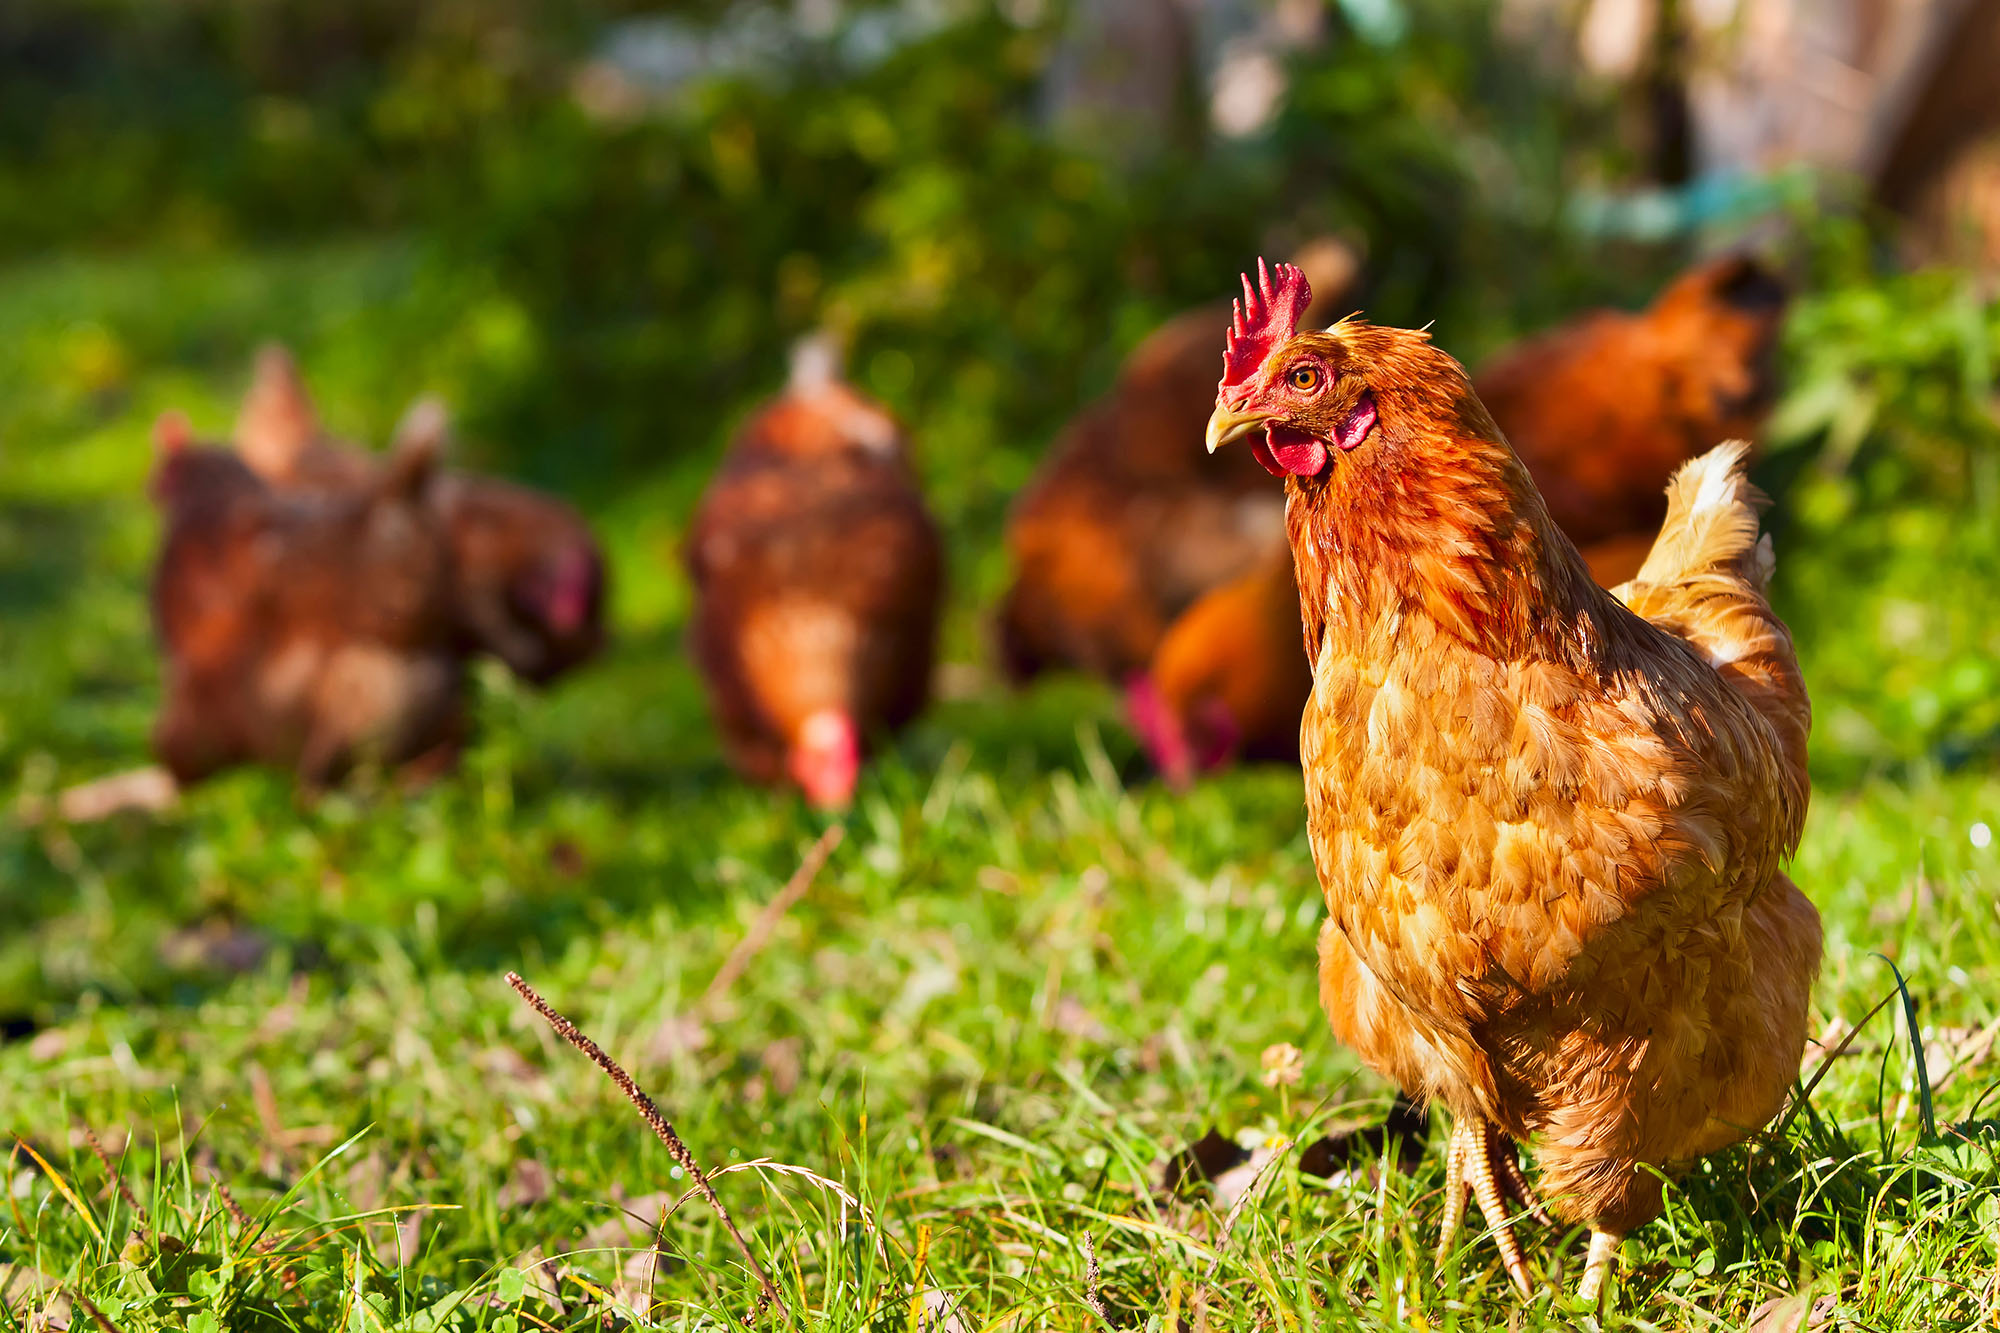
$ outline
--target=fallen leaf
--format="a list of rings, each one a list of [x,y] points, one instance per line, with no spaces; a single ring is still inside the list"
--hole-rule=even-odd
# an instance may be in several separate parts
[[[171,809],[177,802],[178,790],[173,778],[164,768],[151,766],[112,775],[65,789],[56,797],[55,808],[60,818],[67,823],[97,822],[128,810],[157,813]]]
[[[1752,1311],[1745,1333],[1810,1333],[1827,1325],[1831,1320],[1837,1305],[1837,1298],[1830,1294],[1813,1297],[1808,1293],[1798,1293],[1768,1300]]]
[[[664,1212],[674,1207],[678,1200],[678,1195],[656,1192],[630,1197],[614,1196],[612,1208],[605,1217],[585,1230],[578,1246],[579,1250],[627,1250],[651,1247],[655,1228]]]
[[[557,1261],[549,1258],[539,1246],[522,1255],[517,1265],[525,1280],[525,1288],[560,1316],[566,1313],[566,1306],[559,1294],[561,1268]]]
[[[66,1330],[70,1325],[70,1302],[61,1293],[59,1279],[32,1267],[18,1264],[0,1263],[0,1308],[17,1317],[25,1317],[31,1326]]]
[[[961,1301],[934,1289],[926,1289],[921,1295],[921,1309],[916,1327],[922,1333],[970,1333],[970,1329],[960,1314]]]
[[[534,1158],[516,1159],[510,1171],[508,1181],[499,1193],[497,1202],[502,1209],[531,1207],[544,1201],[550,1193],[551,1177],[546,1167]]]
[[[406,1268],[417,1259],[421,1251],[421,1240],[424,1211],[418,1210],[401,1215],[392,1229],[388,1229],[385,1234],[379,1231],[374,1247],[377,1258],[389,1266],[399,1269]]]

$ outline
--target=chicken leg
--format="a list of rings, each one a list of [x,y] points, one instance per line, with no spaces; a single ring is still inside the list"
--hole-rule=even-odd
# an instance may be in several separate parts
[[[1446,1159],[1447,1173],[1445,1209],[1437,1258],[1440,1265],[1450,1255],[1453,1241],[1465,1211],[1465,1196],[1469,1190],[1497,1244],[1506,1269],[1524,1298],[1532,1298],[1533,1286],[1505,1202],[1502,1182],[1509,1174],[1506,1167],[1497,1164],[1504,1159],[1513,1165],[1512,1176],[1519,1177],[1518,1163],[1512,1163],[1513,1145],[1491,1122],[1461,1117],[1455,1119]]]
[[[1594,1305],[1600,1301],[1605,1283],[1623,1237],[1594,1227],[1590,1237],[1584,1273],[1578,1288],[1579,1302]]]

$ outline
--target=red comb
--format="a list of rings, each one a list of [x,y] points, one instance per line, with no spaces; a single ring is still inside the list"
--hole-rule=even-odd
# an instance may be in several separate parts
[[[1243,296],[1234,303],[1232,323],[1226,340],[1224,386],[1242,384],[1250,380],[1270,353],[1293,334],[1312,297],[1309,284],[1301,269],[1281,262],[1273,272],[1260,257],[1257,283],[1254,288],[1248,273],[1242,275]]]
[[[153,429],[153,437],[156,448],[162,455],[173,456],[182,452],[192,444],[194,439],[192,426],[186,415],[176,410],[169,410],[161,414],[157,419]]]

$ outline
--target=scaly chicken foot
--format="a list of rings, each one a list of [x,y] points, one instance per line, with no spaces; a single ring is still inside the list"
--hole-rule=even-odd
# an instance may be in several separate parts
[[[1465,1211],[1465,1195],[1470,1191],[1500,1251],[1504,1266],[1524,1298],[1532,1298],[1533,1288],[1505,1200],[1501,1179],[1506,1170],[1498,1162],[1511,1162],[1518,1176],[1513,1143],[1488,1121],[1456,1118],[1446,1157],[1447,1173],[1445,1210],[1438,1252],[1440,1266],[1448,1256]]]
[[[1594,1227],[1590,1237],[1584,1273],[1578,1288],[1579,1302],[1595,1305],[1599,1302],[1622,1237]]]
[[[1495,1167],[1503,1193],[1524,1210],[1540,1225],[1553,1228],[1556,1224],[1529,1183],[1521,1166],[1516,1145],[1508,1141],[1496,1156]]]

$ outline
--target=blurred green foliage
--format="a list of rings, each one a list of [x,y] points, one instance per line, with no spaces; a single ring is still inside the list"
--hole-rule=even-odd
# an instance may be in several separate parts
[[[1787,393],[1768,430],[1772,475],[1782,484],[1780,592],[1819,704],[1815,754],[1821,777],[1850,780],[1869,770],[1915,764],[1954,767],[1976,758],[1990,764],[2000,740],[2000,417],[1996,417],[1995,347],[2000,346],[2000,308],[1970,275],[1945,271],[1886,273],[1864,226],[1850,219],[1820,219],[1808,233],[1811,280],[1786,329]]]
[[[482,281],[487,340],[505,345],[483,378],[455,386],[476,429],[510,464],[579,489],[614,490],[634,465],[713,445],[720,429],[777,379],[789,339],[823,321],[852,335],[861,380],[959,453],[1000,454],[989,485],[968,483],[972,469],[939,469],[986,524],[1059,420],[1109,376],[1119,353],[1166,313],[1218,294],[1254,254],[1337,229],[1367,245],[1378,318],[1446,321],[1466,346],[1490,345],[1527,307],[1551,313],[1608,288],[1597,269],[1548,242],[1564,176],[1601,147],[1584,104],[1496,36],[1491,7],[1466,0],[1417,0],[1401,36],[1362,36],[1330,9],[1326,40],[1298,58],[1288,110],[1264,137],[1238,145],[1179,139],[1138,155],[1103,154],[1045,131],[1041,91],[1064,20],[1063,6],[931,6],[946,20],[872,62],[839,58],[847,31],[891,7],[861,5],[780,69],[699,79],[669,95],[588,95],[608,25],[637,7],[608,3],[329,4],[321,0],[196,0],[179,6],[27,0],[0,21],[0,255],[59,245],[221,248],[390,231],[418,245],[425,267]],[[1504,264],[1522,280],[1495,285],[1481,276]],[[730,7],[732,24],[770,6]]]

